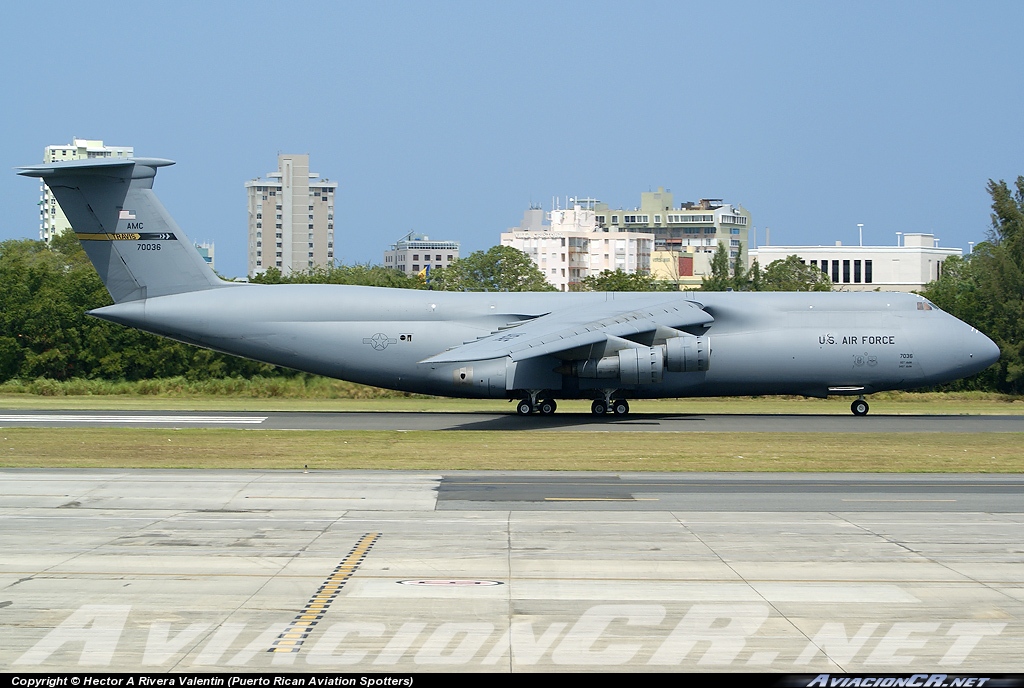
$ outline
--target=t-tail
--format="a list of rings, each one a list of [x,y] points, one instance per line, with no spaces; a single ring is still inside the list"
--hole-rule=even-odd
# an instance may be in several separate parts
[[[115,303],[233,285],[217,276],[171,217],[152,191],[153,182],[158,168],[174,164],[170,159],[135,158],[124,160],[91,160],[44,164],[18,169],[21,175],[42,178],[54,195]]]

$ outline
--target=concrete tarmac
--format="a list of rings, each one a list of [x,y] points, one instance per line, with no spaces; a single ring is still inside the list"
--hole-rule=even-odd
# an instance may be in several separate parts
[[[513,430],[623,432],[833,432],[847,433],[916,432],[1024,432],[1024,415],[871,415],[864,417],[845,415],[642,414],[636,412],[620,419],[611,415],[601,418],[586,414],[560,413],[547,417],[537,415],[521,417],[511,413],[310,412],[65,411],[1,411],[0,427],[155,427],[198,428],[202,427],[303,430]]]
[[[941,671],[951,673],[1020,671],[1024,624],[1024,476],[941,475],[857,475],[331,472],[0,469],[0,671],[388,671],[771,671],[791,673]]]

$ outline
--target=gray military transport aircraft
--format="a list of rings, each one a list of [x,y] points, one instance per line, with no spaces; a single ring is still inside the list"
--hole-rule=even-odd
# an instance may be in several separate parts
[[[557,399],[593,399],[592,412],[599,416],[628,414],[628,399],[673,397],[785,394],[814,397],[856,395],[850,409],[858,416],[869,412],[864,394],[934,385],[978,373],[999,359],[999,348],[985,335],[913,294],[868,292],[854,293],[456,293],[339,285],[258,285],[221,281],[151,191],[157,169],[174,163],[164,159],[137,158],[76,161],[19,168],[20,175],[42,178],[55,195],[115,303],[88,314],[200,347],[335,378],[402,391],[457,397],[515,399],[519,415],[555,413]]]

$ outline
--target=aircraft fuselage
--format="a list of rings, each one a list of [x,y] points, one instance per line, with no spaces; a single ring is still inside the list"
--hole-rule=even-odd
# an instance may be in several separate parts
[[[614,388],[618,396],[633,398],[778,394],[814,395],[857,394],[934,385],[979,372],[998,358],[998,349],[986,336],[914,295],[898,293],[681,293],[675,297],[661,293],[458,293],[331,285],[240,285],[234,288],[190,292],[121,303],[93,311],[93,315],[199,346],[312,373],[402,391],[460,397],[517,398],[534,389],[559,398],[596,398],[599,390]],[[610,312],[639,309],[674,298],[700,304],[715,320],[695,334],[709,343],[707,370],[665,373],[659,382],[634,383],[566,374],[566,361],[582,357],[578,352],[562,352],[516,362],[506,357],[453,363],[426,361],[433,355],[489,335],[505,327],[555,311],[606,304]]]

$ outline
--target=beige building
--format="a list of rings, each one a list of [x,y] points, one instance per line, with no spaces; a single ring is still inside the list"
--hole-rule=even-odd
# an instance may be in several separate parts
[[[74,138],[71,144],[47,146],[44,150],[44,163],[100,158],[129,158],[133,156],[133,147],[105,146],[102,140],[93,140]],[[44,183],[41,187],[40,212],[40,239],[48,243],[52,237],[70,229],[70,223],[50,190]]]
[[[276,266],[283,274],[334,265],[334,213],[337,184],[309,171],[309,155],[278,155],[278,170],[266,175],[265,179],[257,178],[245,184],[248,197],[248,275],[253,276]]]
[[[634,230],[627,231],[621,227],[600,225],[591,200],[574,202],[571,209],[556,209],[547,214],[548,225],[544,223],[545,215],[540,208],[532,208],[526,211],[520,226],[501,234],[500,245],[514,247],[526,253],[542,272],[548,282],[562,291],[568,291],[585,278],[603,271],[620,269],[629,273],[650,271],[652,252],[655,238],[653,234]]]
[[[749,233],[753,227],[750,213],[741,206],[725,203],[720,199],[702,199],[696,202],[683,202],[676,205],[672,192],[659,187],[657,191],[641,193],[640,205],[632,209],[612,209],[600,202],[593,202],[597,226],[611,230],[651,233],[655,238],[650,267],[651,274],[656,280],[676,283],[680,289],[700,288],[704,276],[710,274],[710,261],[720,243],[726,247],[732,260],[744,259],[749,245]]]
[[[925,233],[905,233],[901,245],[885,246],[845,246],[838,242],[833,246],[761,246],[749,251],[749,264],[756,258],[762,270],[776,260],[784,259],[790,255],[798,255],[802,261],[820,269],[830,277],[836,290],[849,291],[917,291],[941,275],[943,261],[949,257],[963,255],[960,248],[940,248],[934,235]]]
[[[691,289],[699,289],[702,285],[704,276],[709,275],[711,270],[710,266],[713,253],[708,252],[691,247],[685,247],[681,250],[657,250],[652,253],[650,275],[658,281],[675,283],[680,290]]]
[[[739,256],[740,248],[749,246],[748,232],[752,225],[750,213],[740,206],[725,203],[720,199],[702,199],[696,202],[684,202],[676,206],[672,192],[659,187],[657,192],[642,192],[640,206],[630,209],[610,209],[606,204],[588,199],[581,200],[593,206],[597,225],[602,228],[617,228],[621,231],[650,233],[655,235],[655,250],[685,253],[714,253],[719,242],[728,248],[733,259]]]

